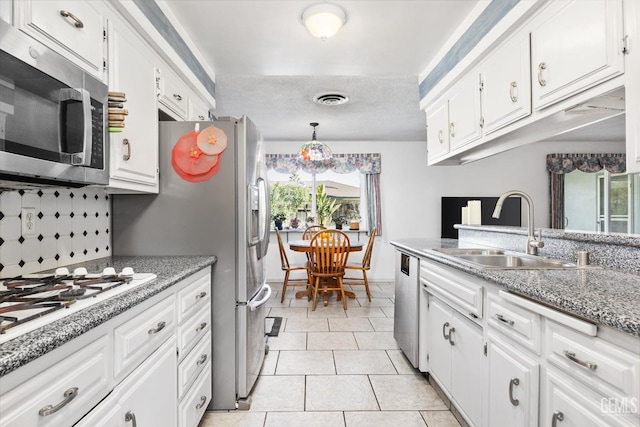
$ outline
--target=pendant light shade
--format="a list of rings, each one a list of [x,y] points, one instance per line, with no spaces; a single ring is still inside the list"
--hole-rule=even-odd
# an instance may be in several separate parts
[[[315,128],[318,126],[318,123],[309,123],[313,128],[312,140],[301,147],[299,151],[298,158],[303,164],[305,169],[309,170],[320,169],[325,169],[330,167],[333,157],[331,149],[325,144],[317,141]]]
[[[306,8],[302,15],[302,21],[310,33],[314,36],[322,39],[323,41],[336,34],[339,29],[343,26],[346,21],[346,13],[342,8],[334,4],[328,3],[319,3]]]

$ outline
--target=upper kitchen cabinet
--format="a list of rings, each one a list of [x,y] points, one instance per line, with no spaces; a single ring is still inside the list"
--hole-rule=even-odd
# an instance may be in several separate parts
[[[626,80],[625,85],[625,101],[626,113],[628,118],[635,118],[640,117],[640,79],[636,70],[640,70],[640,49],[634,48],[629,51],[626,60],[626,66],[629,71],[625,76]],[[640,120],[634,119],[628,119],[626,122],[626,137],[627,173],[640,173]],[[630,1],[625,3],[625,26],[630,42],[637,47],[640,42],[640,2],[636,1]]]
[[[622,0],[574,0],[552,2],[537,19],[531,33],[531,45],[533,88],[532,87],[534,109],[539,110],[555,103],[624,72],[623,33],[623,15]]]
[[[140,37],[131,30],[129,26],[119,21],[110,21],[109,30],[109,60],[110,64],[109,81],[109,91],[123,92],[127,98],[123,105],[127,113],[124,117],[125,126],[121,132],[110,133],[110,192],[115,193],[140,192],[157,193],[159,188],[158,177],[158,119],[156,91],[156,64],[160,62]]]
[[[201,121],[210,120],[209,109],[206,103],[205,103],[195,96],[189,96],[189,120],[196,121]]]
[[[427,141],[428,157],[430,162],[441,157],[449,152],[449,129],[448,106],[448,100],[445,99],[435,103],[426,110],[427,136]]]
[[[483,102],[484,133],[488,134],[507,125],[531,114],[530,48],[529,33],[517,35],[495,51],[480,68],[483,84],[482,98]]]
[[[163,68],[157,72],[156,80],[157,84],[158,96],[161,105],[161,109],[169,114],[178,120],[187,120],[189,111],[188,106],[189,90],[179,77],[168,68]]]
[[[104,80],[105,74],[105,18],[100,9],[101,2],[70,0],[49,0],[45,1],[27,0],[14,2],[18,28],[67,58],[99,79]]]

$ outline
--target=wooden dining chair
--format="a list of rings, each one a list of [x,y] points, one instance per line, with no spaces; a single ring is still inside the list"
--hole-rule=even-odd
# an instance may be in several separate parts
[[[344,232],[334,229],[325,229],[313,235],[310,242],[310,267],[313,284],[312,293],[313,297],[312,312],[316,307],[318,294],[322,283],[322,293],[326,295],[333,291],[339,292],[338,299],[342,299],[344,310],[348,309],[343,284],[343,278],[350,248],[350,241],[348,237]]]
[[[327,228],[326,227],[319,225],[311,225],[304,230],[302,237],[303,240],[311,240],[314,234],[318,232],[319,231],[324,230]]]
[[[370,270],[370,266],[375,236],[376,238],[376,230],[375,228],[371,230],[368,242],[361,263],[346,264],[345,269],[346,272],[355,271],[359,271],[362,273],[362,277],[344,277],[344,281],[351,285],[360,285],[364,284],[366,292],[369,302],[371,302],[371,294],[369,288],[368,280],[366,272]]]
[[[311,283],[309,264],[303,265],[290,265],[285,248],[282,241],[281,236],[277,228],[276,229],[276,233],[279,247],[282,271],[285,271],[285,275],[283,283],[281,299],[281,303],[283,303],[287,287],[290,283],[292,286],[309,286]],[[290,279],[289,277],[292,271],[302,271],[303,269],[306,273],[307,278],[300,278]]]

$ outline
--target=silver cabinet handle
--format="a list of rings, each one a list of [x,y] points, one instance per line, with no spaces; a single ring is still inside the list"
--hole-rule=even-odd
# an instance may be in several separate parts
[[[70,12],[64,10],[60,10],[60,15],[65,18],[71,18],[74,22],[74,26],[77,28],[83,28],[84,26],[83,22],[76,16]]]
[[[152,335],[157,333],[164,329],[166,326],[166,322],[162,321],[158,323],[156,328],[149,329],[148,332],[149,335]]]
[[[455,125],[452,121],[449,126],[449,133],[451,138],[455,138]]]
[[[557,425],[557,421],[563,421],[564,419],[564,414],[560,411],[556,411],[553,413],[552,422],[552,427],[556,427]]]
[[[197,365],[201,365],[206,362],[207,358],[208,358],[207,354],[202,354],[198,360],[197,363]]]
[[[519,401],[518,399],[514,399],[513,394],[513,386],[517,386],[521,383],[520,382],[518,378],[511,378],[509,385],[509,399],[510,401],[513,406],[517,406],[519,405]]]
[[[195,296],[196,300],[203,298],[207,295],[207,292],[203,291],[197,295]]]
[[[581,360],[576,357],[575,353],[565,350],[564,349],[564,353],[565,357],[575,363],[585,367],[591,370],[596,370],[597,368],[597,364],[595,363],[590,362]]]
[[[174,99],[178,100],[176,101],[180,101],[182,100],[182,96],[179,94],[173,94]]]
[[[440,143],[442,144],[444,141],[443,137],[443,133],[442,129],[438,131],[438,138]]]
[[[78,392],[78,388],[76,386],[65,391],[63,395],[64,399],[56,405],[49,405],[45,406],[39,410],[39,416],[47,416],[57,412],[73,400],[77,396]]]
[[[195,331],[198,332],[202,330],[207,326],[207,322],[202,322],[196,329]]]
[[[442,331],[443,337],[445,340],[449,340],[450,338],[450,332],[448,335],[445,331],[446,328],[450,326],[451,325],[447,322],[443,324]]]
[[[201,120],[205,120],[205,117],[202,115],[198,115],[198,118]]]
[[[453,336],[454,331],[455,333],[455,328],[451,327],[449,331],[449,342],[452,347],[453,345],[454,347],[455,343],[452,338]]]
[[[542,74],[544,70],[546,70],[547,67],[545,63],[543,62],[541,62],[538,67],[538,81],[540,86],[546,86],[547,82],[542,78]]]
[[[500,321],[510,326],[512,326],[514,325],[514,321],[509,319],[507,319],[502,315],[497,313],[495,317]]]
[[[136,427],[137,425],[135,414],[132,411],[128,411],[125,415],[125,422],[131,422],[133,427]]]
[[[123,159],[124,161],[128,161],[131,157],[131,145],[128,139],[126,138],[124,139],[123,139],[122,143],[127,149],[127,150],[126,154],[123,154]]]
[[[194,407],[197,409],[199,409],[203,407],[206,401],[206,396],[204,395],[200,397],[200,402]]]
[[[513,103],[516,103],[518,101],[518,97],[516,93],[517,86],[517,82],[516,81],[512,81],[510,84],[509,95],[510,93],[510,99],[511,99]]]

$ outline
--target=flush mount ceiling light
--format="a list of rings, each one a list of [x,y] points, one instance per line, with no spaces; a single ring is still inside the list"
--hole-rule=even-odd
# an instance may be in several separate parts
[[[339,29],[346,23],[346,13],[341,7],[330,3],[319,3],[310,6],[304,10],[302,17],[302,21],[305,26],[312,35],[322,39],[323,41],[336,34]]]

